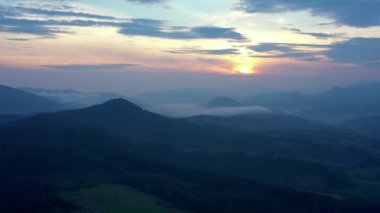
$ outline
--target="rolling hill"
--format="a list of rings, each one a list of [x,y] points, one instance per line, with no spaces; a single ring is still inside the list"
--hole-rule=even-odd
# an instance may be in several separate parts
[[[202,104],[205,106],[211,108],[229,107],[240,107],[244,106],[244,105],[233,99],[228,97],[217,97],[205,104]]]
[[[355,130],[373,137],[380,137],[380,116],[374,116],[372,117],[367,117],[350,120],[342,124],[342,127]]]
[[[160,144],[168,144],[177,148],[187,150],[208,150],[213,152],[226,151],[242,151],[254,154],[267,152],[269,151],[280,156],[304,159],[306,158],[324,162],[352,164],[351,163],[370,158],[373,155],[364,150],[378,142],[360,135],[326,127],[324,128],[306,120],[286,115],[242,115],[226,118],[205,116],[190,118],[190,120],[170,118],[144,110],[128,101],[121,99],[115,99],[102,104],[82,109],[42,114],[6,125],[8,129],[19,129],[23,127],[31,131],[40,128],[47,128],[51,130],[66,128],[70,128],[74,126],[94,128],[134,141],[153,141]],[[362,151],[356,153],[348,150],[349,146]],[[326,146],[325,143],[340,144],[337,146]],[[338,153],[343,156],[337,158]],[[311,145],[316,150],[310,149]],[[367,154],[357,155],[362,152]]]
[[[240,130],[248,132],[258,132],[280,130],[309,130],[314,129],[314,130],[326,128],[329,128],[320,124],[314,123],[305,119],[293,116],[289,114],[272,112],[274,113],[258,113],[242,114],[231,116],[226,117],[210,116],[196,116],[186,119],[196,124],[203,126],[215,126],[223,128],[227,128],[236,130]]]
[[[335,207],[333,212],[376,212],[377,208],[354,200],[340,200],[333,197],[342,194],[353,199],[357,196],[362,196],[361,185],[356,182],[355,176],[348,176],[344,170],[354,163],[372,159],[371,155],[376,153],[376,142],[363,137],[344,133],[311,131],[296,131],[297,134],[287,131],[278,131],[274,136],[201,126],[182,119],[173,119],[149,112],[125,100],[118,99],[84,109],[42,114],[0,126],[0,168],[2,172],[0,184],[0,207],[3,212],[49,212],[55,209],[75,211],[78,203],[62,198],[59,194],[63,191],[81,190],[99,184],[112,184],[133,187],[164,200],[177,209],[193,212],[277,212],[281,209],[291,209],[291,212],[323,212],[325,208]],[[345,183],[337,188],[329,188],[327,184],[340,185],[335,183]],[[321,192],[326,193],[326,189],[335,196],[318,195]],[[355,189],[355,193],[343,193]],[[315,181],[307,181],[311,176]],[[340,166],[330,166],[334,163]],[[279,176],[273,179],[274,174]]]
[[[26,117],[25,115],[0,115],[0,124],[2,124],[18,120],[20,120]]]
[[[256,96],[247,99],[243,102],[249,105],[257,105],[279,110],[293,113],[299,116],[315,120],[325,121],[331,123],[339,123],[359,117],[380,115],[380,96],[377,95],[380,93],[380,83],[375,82],[352,85],[348,87],[337,87],[322,93],[314,95],[306,95],[298,93],[281,93]]]
[[[277,93],[267,94],[249,97],[242,101],[247,105],[254,106],[262,106],[283,111],[290,112],[294,112],[308,107],[312,105],[313,103],[312,97],[300,93],[295,92],[291,93]]]
[[[103,103],[110,100],[120,98],[125,98],[124,96],[117,94],[113,93],[97,92],[81,92],[73,90],[44,89],[38,88],[21,88],[21,90],[44,97],[51,100],[62,104],[71,108],[81,108]]]
[[[0,114],[31,114],[50,111],[57,111],[65,108],[60,104],[40,96],[20,90],[5,86],[0,86]]]
[[[193,103],[197,104],[204,103],[218,96],[218,94],[212,90],[202,89],[181,89],[177,90],[171,90],[159,92],[144,93],[134,97],[134,99],[139,101],[153,105],[158,105],[178,103],[186,104]]]

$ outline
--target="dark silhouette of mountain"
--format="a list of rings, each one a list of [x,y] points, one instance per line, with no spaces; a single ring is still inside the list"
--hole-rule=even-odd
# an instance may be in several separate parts
[[[297,93],[284,93],[255,96],[248,99],[243,103],[250,105],[257,105],[279,110],[295,113],[296,115],[307,118],[335,123],[342,122],[358,117],[380,115],[380,96],[378,95],[380,92],[380,83],[376,82],[371,83],[366,83],[358,84],[343,88],[341,87],[337,87],[325,92],[315,95],[304,95]]]
[[[76,123],[117,133],[132,139],[147,140],[159,139],[171,141],[176,141],[178,135],[191,134],[200,131],[200,129],[194,125],[179,119],[172,119],[144,110],[136,105],[123,99],[114,99],[103,104],[97,105],[82,109],[72,110],[59,112],[52,114],[46,114],[37,116],[30,119],[24,120],[24,122],[36,123],[50,125],[51,122],[62,122],[64,125],[72,123]]]
[[[0,115],[0,124],[2,124],[14,121],[20,120],[26,117],[25,115]]]
[[[380,137],[380,116],[375,116],[373,117],[367,117],[350,120],[342,124],[342,127],[355,130],[373,137]]]
[[[298,115],[314,119],[336,122],[342,122],[360,117],[380,115],[380,98],[378,95],[380,92],[380,83],[375,82],[373,83],[366,83],[353,85],[345,88],[336,87],[326,92],[319,94],[315,98],[317,104],[314,107],[297,112]]]
[[[66,89],[66,90],[51,89],[31,88],[21,88],[21,90],[41,96],[62,104],[71,108],[81,108],[103,103],[110,100],[120,98],[127,98],[121,95],[113,93],[97,92],[81,92],[73,90]]]
[[[310,96],[295,92],[291,93],[275,93],[255,96],[248,98],[242,102],[248,105],[253,106],[262,106],[270,108],[277,109],[283,111],[288,111],[293,112],[304,108],[309,106],[313,102]]]
[[[329,196],[315,194],[302,190],[289,188],[293,176],[299,177],[302,183],[306,177],[328,178],[328,184],[347,183],[340,186],[345,189],[350,186],[350,181],[344,181],[345,175],[337,175],[329,170],[333,168],[322,166],[318,164],[304,161],[278,158],[278,154],[273,155],[263,152],[263,146],[270,150],[282,152],[291,147],[296,147],[298,152],[306,151],[306,157],[312,153],[300,148],[307,145],[314,152],[320,148],[316,143],[323,143],[327,150],[340,150],[340,155],[333,153],[336,158],[344,159],[349,152],[358,155],[353,148],[348,152],[344,152],[344,139],[339,142],[332,138],[335,142],[332,147],[320,138],[329,138],[324,135],[312,141],[304,135],[296,141],[290,138],[301,135],[279,136],[274,139],[265,136],[220,130],[216,131],[197,126],[181,119],[170,119],[144,110],[128,101],[118,99],[102,104],[84,109],[42,114],[4,125],[0,127],[0,196],[0,211],[5,212],[52,212],[57,209],[67,213],[76,207],[59,196],[60,190],[74,190],[100,183],[109,183],[133,186],[147,193],[160,197],[177,208],[194,212],[297,212],[334,212],[378,212],[378,207],[359,203],[350,199],[342,200]],[[276,175],[287,177],[288,188],[255,181],[252,177],[266,177]],[[193,144],[192,148],[179,149],[172,144],[184,142]],[[330,153],[321,150],[320,156],[328,159]],[[356,139],[350,138],[349,146],[354,146]],[[233,147],[245,153],[233,153]],[[366,144],[365,140],[360,140],[361,146]],[[330,186],[331,191],[339,190]],[[261,155],[255,157],[254,151]],[[363,153],[367,158],[370,153]],[[241,141],[247,141],[250,145],[246,144]]]
[[[115,99],[102,104],[82,109],[42,114],[9,124],[6,127],[17,129],[24,126],[30,130],[41,127],[51,129],[69,128],[75,125],[97,129],[118,135],[123,138],[136,141],[151,141],[161,144],[169,144],[177,148],[187,150],[232,151],[242,151],[256,154],[269,152],[278,156],[302,159],[308,158],[316,161],[347,165],[370,158],[372,154],[367,152],[363,147],[370,146],[374,142],[360,135],[349,134],[331,129],[321,129],[316,125],[305,120],[284,115],[271,116],[253,115],[244,115],[227,118],[204,117],[207,119],[192,118],[200,123],[190,122],[184,119],[169,118],[144,110],[128,101],[121,99]],[[325,145],[334,139],[343,141],[340,145],[333,148]],[[361,151],[355,152],[348,151],[347,147],[353,147]],[[309,149],[310,143],[320,151]],[[352,142],[349,143],[344,142],[343,137]],[[344,153],[338,158],[338,153]],[[233,120],[233,125],[228,123]],[[207,125],[198,125],[203,123]]]
[[[217,97],[205,104],[202,104],[205,106],[211,108],[229,107],[240,107],[244,106],[244,105],[233,99],[228,97]]]
[[[0,114],[28,114],[60,110],[64,108],[63,106],[55,102],[40,96],[9,87],[0,85]]]
[[[380,82],[371,82],[367,83],[361,83],[352,85],[344,88],[342,87],[336,87],[326,92],[320,94],[319,96],[327,98],[329,97],[332,98],[339,98],[345,100],[349,99],[350,100],[362,100],[373,101],[374,103],[378,103],[377,96],[377,94],[380,90]]]
[[[209,116],[197,116],[188,118],[188,120],[196,124],[203,126],[217,126],[230,129],[241,130],[251,132],[257,132],[279,130],[298,130],[323,129],[328,129],[328,127],[309,121],[308,120],[283,113],[252,113],[250,114],[243,114],[232,116],[227,117]]]
[[[215,92],[210,90],[202,89],[182,89],[178,90],[172,90],[160,92],[145,93],[134,97],[134,99],[139,101],[153,105],[171,104],[176,103],[185,103],[187,104],[192,103],[201,104],[199,103],[204,103],[218,96],[219,95]]]

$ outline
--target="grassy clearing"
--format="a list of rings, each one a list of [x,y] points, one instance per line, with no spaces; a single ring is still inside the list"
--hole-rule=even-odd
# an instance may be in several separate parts
[[[133,188],[120,185],[101,184],[94,187],[88,188],[83,188],[76,191],[66,191],[61,193],[61,196],[65,199],[74,203],[77,205],[82,207],[82,209],[75,212],[80,213],[90,212],[93,213],[185,213],[182,211],[171,208],[166,202],[156,197],[150,195]]]

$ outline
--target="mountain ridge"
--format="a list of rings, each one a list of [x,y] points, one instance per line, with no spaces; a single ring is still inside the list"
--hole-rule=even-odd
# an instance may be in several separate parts
[[[210,108],[214,108],[231,107],[240,107],[244,106],[244,105],[236,100],[229,97],[224,96],[220,96],[213,99],[207,103],[206,103],[202,105]]]
[[[58,103],[37,95],[20,90],[11,87],[0,85],[0,114],[31,114],[43,112],[48,111],[56,111],[64,109],[65,107]]]

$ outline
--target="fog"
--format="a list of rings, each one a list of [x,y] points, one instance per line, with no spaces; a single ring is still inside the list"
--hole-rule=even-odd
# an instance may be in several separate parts
[[[307,93],[317,93],[331,88],[337,86],[346,86],[355,82],[369,80],[380,79],[379,73],[376,74],[349,70],[345,71],[331,71],[326,75],[321,75],[309,76],[303,75],[295,76],[286,74],[286,70],[275,76],[263,73],[259,75],[246,76],[238,75],[231,75],[216,73],[207,73],[167,70],[135,70],[101,71],[97,70],[93,71],[63,71],[13,68],[0,66],[0,84],[16,87],[30,87],[52,89],[71,89],[84,92],[111,92],[132,97],[144,93],[188,88],[213,90],[222,96],[243,97],[273,92],[292,92],[297,91]]]
[[[167,105],[156,106],[149,109],[150,111],[167,116],[172,117],[188,117],[200,115],[226,116],[230,116],[239,114],[260,113],[272,113],[273,111],[267,108],[263,107],[256,106],[248,107],[236,107],[210,108],[197,104],[171,104]]]

